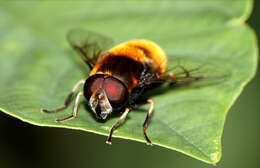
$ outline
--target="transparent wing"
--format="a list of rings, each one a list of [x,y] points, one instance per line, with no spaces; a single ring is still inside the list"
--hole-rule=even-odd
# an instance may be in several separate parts
[[[113,42],[113,40],[108,37],[99,34],[94,32],[88,31],[84,29],[72,29],[67,35],[67,39],[72,47],[78,52],[79,52],[83,59],[89,66],[92,69],[94,66],[100,55],[101,56],[108,49],[112,46]]]
[[[165,77],[167,82],[168,82],[174,85],[183,85],[190,84],[195,82],[197,83],[209,85],[210,84],[214,84],[225,81],[225,80],[229,79],[231,75],[231,71],[228,67],[230,66],[223,64],[224,61],[220,60],[209,60],[205,59],[205,60],[196,59],[188,57],[174,57],[169,61],[172,65],[168,65],[167,74]]]

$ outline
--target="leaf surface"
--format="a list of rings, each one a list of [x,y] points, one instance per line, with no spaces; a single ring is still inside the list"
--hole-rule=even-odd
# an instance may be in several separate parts
[[[75,27],[79,27],[112,37],[116,44],[127,40],[140,38],[155,41],[164,49],[168,56],[168,68],[176,64],[175,57],[179,57],[190,65],[202,62],[212,62],[216,68],[206,73],[213,73],[218,71],[230,73],[230,77],[226,80],[212,85],[206,85],[199,87],[190,86],[173,89],[168,89],[164,86],[155,90],[150,93],[155,103],[153,114],[147,133],[154,144],[176,150],[208,163],[215,163],[219,161],[221,156],[221,137],[227,112],[241,92],[243,88],[254,75],[256,71],[258,54],[255,33],[244,23],[251,13],[253,2],[249,0],[219,0],[203,1],[199,0],[179,1],[132,1],[128,0],[122,1],[95,1],[73,2],[65,1],[51,1],[35,2],[21,1],[1,3],[0,16],[0,110],[10,115],[30,123],[41,126],[61,127],[82,130],[107,135],[112,124],[117,120],[118,116],[113,117],[104,123],[96,120],[91,112],[87,110],[82,101],[77,118],[63,123],[54,123],[55,119],[67,117],[72,111],[72,104],[64,111],[53,114],[43,114],[39,112],[41,108],[51,109],[57,107],[63,103],[67,95],[78,80],[88,78],[88,68],[79,60],[76,52],[71,48],[66,40],[66,34]],[[142,126],[149,106],[145,105],[138,109],[131,112],[122,126],[116,130],[113,137],[117,137],[145,142],[142,131]]]

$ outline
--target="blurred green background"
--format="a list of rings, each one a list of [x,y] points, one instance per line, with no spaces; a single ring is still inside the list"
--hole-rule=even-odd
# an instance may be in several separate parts
[[[0,167],[6,168],[19,167],[61,167],[65,168],[70,167],[140,167],[198,167],[213,167],[195,159],[189,157],[178,152],[156,146],[151,147],[144,144],[127,140],[117,139],[113,139],[113,146],[105,145],[105,137],[91,133],[66,129],[39,127],[22,122],[3,113],[0,113]],[[259,104],[260,80],[257,73],[255,78],[250,82],[229,112],[226,121],[222,142],[222,148],[223,152],[221,161],[216,165],[219,167],[230,167],[228,168],[250,166],[250,168],[259,167],[260,133],[258,129],[260,126],[259,117],[260,119]],[[257,21],[260,17],[260,11],[256,9],[260,8],[260,2],[256,0],[253,13],[248,23],[255,29],[258,35],[260,32],[260,22]]]

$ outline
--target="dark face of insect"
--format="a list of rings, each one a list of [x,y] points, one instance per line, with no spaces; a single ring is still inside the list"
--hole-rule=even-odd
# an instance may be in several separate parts
[[[101,74],[97,74],[88,78],[85,83],[84,88],[84,94],[87,99],[89,102],[90,107],[95,114],[96,114],[97,118],[104,120],[105,119],[112,113],[113,108],[119,108],[123,106],[126,102],[128,97],[128,92],[125,85],[122,82],[115,78],[110,76],[106,76]]]

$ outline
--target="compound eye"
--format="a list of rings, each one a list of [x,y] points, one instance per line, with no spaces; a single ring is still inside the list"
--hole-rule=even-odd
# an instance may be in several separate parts
[[[108,77],[107,79],[106,77],[103,86],[103,87],[110,102],[112,106],[122,106],[124,104],[127,97],[127,90],[124,84],[120,81],[112,77]]]
[[[87,99],[89,99],[93,93],[94,92],[101,87],[102,87],[102,84],[104,80],[104,76],[102,75],[94,75],[89,78],[87,80],[84,87],[84,92],[87,91],[86,93],[88,94],[85,95]]]

